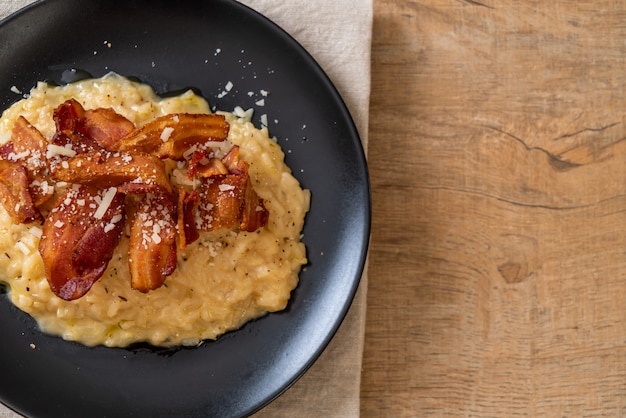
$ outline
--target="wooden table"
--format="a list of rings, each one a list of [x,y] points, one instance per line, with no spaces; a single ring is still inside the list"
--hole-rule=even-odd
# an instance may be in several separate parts
[[[373,195],[373,230],[370,255],[368,305],[362,385],[362,417],[432,416],[563,417],[626,415],[626,121],[626,1],[426,0],[374,0],[369,158]]]

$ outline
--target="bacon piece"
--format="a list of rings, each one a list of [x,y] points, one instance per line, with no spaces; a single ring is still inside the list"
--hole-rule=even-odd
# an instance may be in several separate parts
[[[41,219],[41,215],[35,206],[28,188],[29,181],[28,180],[27,170],[21,165],[10,161],[0,160],[0,199],[7,212],[16,223],[26,223]]]
[[[11,160],[12,156],[12,154],[15,154],[14,149],[13,143],[9,141],[1,145],[0,146],[0,158],[6,160]]]
[[[194,216],[195,211],[200,203],[200,197],[197,191],[188,192],[183,189],[179,189],[178,212],[178,220],[179,246],[181,250],[185,250],[186,246],[194,242],[199,238],[199,234]]]
[[[257,194],[252,187],[248,173],[249,164],[239,158],[239,147],[235,145],[221,160],[211,161],[205,167],[196,162],[201,158],[195,155],[190,162],[189,171],[196,177],[201,179],[201,184],[199,192],[199,203],[190,208],[186,207],[184,211],[185,219],[194,219],[193,215],[186,212],[197,210],[199,219],[196,226],[199,230],[208,231],[221,228],[233,228],[237,227],[241,230],[251,232],[267,224],[269,213],[265,207],[263,201]]]
[[[9,159],[18,158],[28,162],[33,170],[38,170],[46,168],[45,162],[45,155],[47,142],[39,130],[29,123],[27,119],[20,115],[16,121],[12,130],[10,142],[11,146],[10,152],[16,153],[13,157],[2,152],[3,159]]]
[[[171,192],[171,186],[169,182],[163,161],[154,156],[140,153],[129,154],[123,153],[114,153],[103,151],[77,155],[62,164],[54,165],[51,175],[55,180],[83,184],[104,186],[120,186],[125,183],[132,183],[140,185],[148,185],[158,187]]]
[[[65,148],[69,152],[73,154],[83,154],[103,150],[103,148],[94,140],[78,131],[57,131],[51,141],[51,145]],[[55,164],[72,157],[64,154],[66,153],[60,154],[49,153],[49,164],[51,167]]]
[[[201,220],[199,225],[199,229],[205,231],[210,231],[222,228],[233,228],[239,226],[243,207],[243,201],[245,190],[246,177],[239,174],[227,174],[229,175],[215,176],[202,181],[199,191],[200,197],[200,203],[197,208]]]
[[[223,176],[214,176],[203,181],[200,188],[200,202],[197,207],[200,220],[199,230],[208,231],[221,228],[238,228],[243,231],[251,232],[266,225],[269,218],[269,213],[265,207],[263,200],[256,193],[250,183],[249,177],[243,173],[234,173]]]
[[[56,127],[56,131],[60,132],[65,131],[79,131],[84,134],[86,134],[84,127],[85,110],[81,104],[74,99],[69,99],[64,102],[55,108],[53,112],[53,118]]]
[[[128,119],[109,108],[99,108],[92,110],[85,111],[84,128],[87,136],[95,140],[103,148],[109,150],[113,150],[116,144],[124,137],[128,135],[135,130],[135,125]]]
[[[156,153],[162,158],[170,158],[176,160],[182,160],[184,155],[193,145],[202,144],[208,141],[222,141],[226,139],[229,131],[229,125],[225,120],[224,116],[212,114],[192,114],[180,113],[163,116],[155,119],[121,139],[113,148],[114,150],[150,153]]]
[[[57,201],[44,223],[42,237],[38,248],[43,260],[47,279],[52,291],[63,300],[74,300],[84,295],[103,274],[121,237],[124,226],[124,195],[113,189],[98,190],[94,187],[76,185],[69,188]]]
[[[51,141],[53,145],[68,148],[79,154],[100,150],[103,149],[94,139],[90,137],[85,126],[85,116],[86,112],[80,103],[73,99],[69,99],[55,108],[53,112],[53,117],[56,128],[56,132]],[[63,160],[63,156],[60,156]]]
[[[135,130],[134,124],[126,118],[109,108],[99,108],[92,110],[85,110],[80,103],[73,99],[69,99],[55,108],[53,114],[56,130],[52,143],[61,146],[71,145],[72,149],[78,153],[87,153],[91,151],[106,149],[112,150],[117,142]]]
[[[192,158],[189,163],[187,174],[191,181],[194,177],[205,178],[217,175],[221,175],[228,174],[228,170],[224,164],[220,159],[207,157],[207,151],[195,151],[192,156]]]
[[[49,199],[52,195],[54,190],[49,183],[47,160],[45,159],[47,142],[44,137],[37,128],[30,124],[23,116],[19,116],[13,127],[10,141],[0,147],[0,156],[5,160],[17,162],[24,166],[28,174],[29,188],[35,206],[39,207]]]
[[[228,170],[232,170],[237,168],[240,160],[239,156],[240,154],[239,150],[240,150],[239,146],[234,145],[225,156],[221,160]]]
[[[176,267],[177,259],[176,239],[177,233],[176,211],[174,207],[173,197],[167,194],[161,195],[145,194],[135,214],[131,230],[129,257],[129,263],[131,275],[131,288],[145,293],[159,287],[164,283],[166,277],[172,274]]]
[[[261,199],[253,188],[249,179],[249,177],[245,187],[244,198],[244,206],[242,212],[242,217],[240,227],[242,231],[252,232],[266,225],[269,219],[269,212],[265,207],[263,199]]]

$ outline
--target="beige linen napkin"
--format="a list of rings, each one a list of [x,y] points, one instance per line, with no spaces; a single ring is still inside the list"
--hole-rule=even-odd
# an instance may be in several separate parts
[[[289,33],[308,50],[326,72],[337,88],[345,101],[355,121],[365,149],[367,145],[370,83],[370,49],[372,22],[372,0],[290,0],[240,0],[245,4],[271,19]],[[306,374],[281,396],[254,416],[259,418],[272,417],[359,417],[360,381],[366,306],[367,272],[364,273],[358,293],[346,319],[326,350]],[[32,2],[32,0],[0,0],[0,19]],[[0,418],[19,417],[15,413],[0,404]]]

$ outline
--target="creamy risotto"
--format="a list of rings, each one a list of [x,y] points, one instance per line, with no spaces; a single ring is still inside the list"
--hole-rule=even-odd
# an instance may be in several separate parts
[[[302,189],[284,162],[284,155],[277,143],[268,136],[267,128],[258,129],[248,120],[231,113],[223,113],[230,126],[227,141],[240,147],[240,158],[249,164],[249,176],[255,190],[269,213],[267,225],[253,232],[225,228],[200,233],[199,239],[178,252],[178,262],[175,271],[167,277],[163,286],[145,293],[131,289],[130,281],[128,232],[124,233],[105,272],[84,296],[70,301],[63,300],[52,292],[45,276],[44,263],[38,248],[42,233],[42,222],[15,223],[5,208],[0,204],[0,280],[8,285],[11,301],[19,308],[34,317],[43,331],[88,345],[125,346],[137,342],[147,342],[156,346],[195,345],[203,340],[212,339],[266,313],[284,309],[297,282],[300,269],[306,262],[305,248],[300,239],[305,215],[309,208],[310,193]],[[53,109],[71,97],[88,109],[111,108],[140,127],[157,117],[174,113],[211,113],[206,101],[190,91],[177,97],[159,98],[150,87],[111,73],[103,78],[83,81],[58,87],[40,83],[23,99],[4,112],[0,121],[0,145],[10,140],[13,127],[19,116],[25,117],[49,142],[55,131]],[[172,181],[186,181],[173,164],[169,171]]]

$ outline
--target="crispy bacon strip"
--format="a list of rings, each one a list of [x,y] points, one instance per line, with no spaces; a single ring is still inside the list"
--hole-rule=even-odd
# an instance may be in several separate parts
[[[244,198],[244,206],[242,210],[242,215],[240,229],[248,232],[252,232],[266,225],[269,219],[269,212],[265,207],[263,199],[261,199],[253,188],[249,179],[249,177],[245,187]]]
[[[176,241],[177,231],[176,212],[171,195],[161,195],[145,194],[135,214],[131,230],[130,242],[129,261],[132,288],[145,293],[161,286],[164,282],[166,277],[172,274],[176,267],[177,261],[177,254]]]
[[[151,185],[171,192],[171,186],[169,182],[163,161],[154,156],[140,153],[114,153],[103,151],[76,155],[62,164],[55,165],[52,169],[51,175],[55,180],[81,184],[96,185],[103,187],[112,186],[119,186],[125,183],[132,183],[140,185]]]
[[[114,150],[118,142],[135,130],[135,125],[128,119],[109,108],[99,108],[92,110],[85,111],[84,128],[87,136],[95,140],[103,148],[109,150]]]
[[[252,187],[248,173],[249,164],[239,158],[239,146],[233,146],[229,152],[218,163],[213,162],[205,166],[200,165],[194,166],[194,161],[200,157],[193,158],[190,164],[195,176],[201,179],[201,185],[199,191],[199,202],[191,207],[184,207],[185,225],[195,224],[200,230],[207,231],[222,228],[233,228],[237,227],[241,230],[251,232],[267,224],[269,213],[265,207],[263,201],[257,194]],[[196,223],[193,210],[198,211],[200,222]]]
[[[199,190],[200,198],[200,203],[197,209],[202,220],[199,228],[204,231],[209,231],[221,228],[233,228],[240,225],[243,206],[243,200],[245,192],[246,177],[239,174],[227,174],[229,175],[217,176],[209,178],[202,182]]]
[[[113,188],[103,190],[93,187],[76,185],[69,188],[57,201],[44,223],[42,237],[38,248],[43,259],[47,279],[52,290],[56,295],[65,300],[73,300],[82,297],[104,273],[123,232],[125,215],[124,208],[124,195]]]
[[[99,108],[91,110],[85,110],[80,103],[73,99],[69,99],[54,109],[53,117],[56,128],[56,133],[53,139],[53,144],[64,146],[70,143],[77,154],[102,149],[113,150],[117,142],[135,130],[134,124],[126,118],[110,108]]]
[[[86,134],[84,127],[85,110],[81,104],[74,99],[69,99],[55,108],[53,112],[53,118],[57,132],[70,131],[79,131],[84,134]]]
[[[234,145],[225,156],[221,160],[228,170],[232,170],[238,167],[241,160],[239,156],[240,154],[239,150],[240,150],[239,146]]]
[[[222,141],[226,139],[229,131],[229,125],[225,120],[224,116],[212,114],[190,114],[181,113],[163,116],[155,119],[121,139],[113,148],[113,150],[149,153],[155,153],[163,158],[169,158],[181,161],[185,152],[194,145],[204,143],[208,141]]]
[[[29,181],[28,180],[27,170],[21,165],[10,161],[0,160],[0,199],[7,212],[16,223],[26,223],[41,219],[41,215],[35,206],[28,188]]]
[[[194,242],[199,238],[199,234],[194,216],[195,211],[200,203],[200,197],[197,191],[188,192],[183,189],[179,189],[178,212],[178,220],[179,246],[181,250],[185,250],[186,246]]]
[[[1,156],[5,159],[19,158],[29,163],[32,169],[36,170],[45,169],[46,140],[39,130],[29,123],[23,116],[19,116],[16,121],[13,128],[10,141],[11,146],[8,154],[2,151]],[[12,158],[10,152],[16,153]]]
[[[229,171],[221,160],[217,158],[212,158],[208,156],[206,151],[195,151],[189,163],[188,170],[188,177],[191,181],[194,177],[205,178],[217,175],[221,175],[228,174]]]
[[[200,202],[197,207],[201,221],[199,228],[204,231],[209,231],[221,228],[233,228],[237,227],[241,230],[251,232],[266,225],[269,218],[269,214],[262,200],[253,189],[247,175],[242,173],[234,173],[224,176],[214,176],[202,182],[199,190]],[[194,215],[185,215],[190,219]]]
[[[0,158],[9,161],[11,160],[11,156],[15,153],[13,143],[9,141],[1,145],[0,146]]]
[[[20,163],[27,170],[29,185],[29,189],[35,206],[39,207],[51,197],[53,193],[53,189],[49,183],[47,162],[45,157],[47,143],[44,137],[39,130],[29,123],[23,116],[19,116],[13,127],[10,141],[0,147],[0,155],[3,159]]]
[[[56,128],[55,134],[51,141],[53,145],[69,148],[76,153],[82,154],[103,149],[95,140],[89,136],[85,124],[85,117],[86,111],[80,103],[73,99],[69,99],[55,108],[53,112],[53,118]]]

